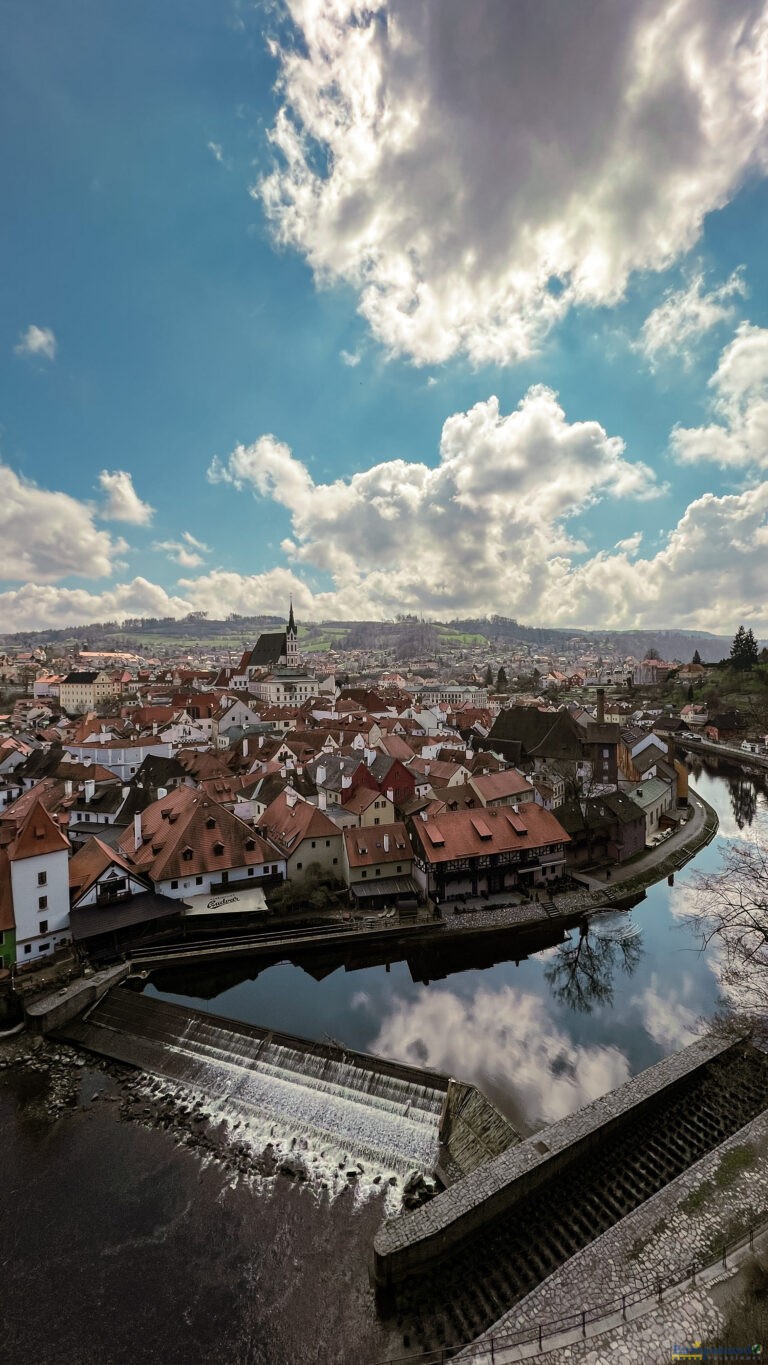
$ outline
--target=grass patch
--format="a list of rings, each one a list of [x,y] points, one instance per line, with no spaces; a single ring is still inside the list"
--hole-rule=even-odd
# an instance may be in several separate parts
[[[748,1231],[751,1220],[747,1211],[733,1216],[721,1227],[714,1232],[707,1241],[704,1253],[704,1260],[712,1259],[722,1252],[723,1247],[727,1246],[741,1237]]]
[[[732,1148],[722,1156],[714,1178],[717,1186],[722,1189],[728,1188],[737,1178],[741,1172],[752,1167],[755,1163],[756,1157],[755,1149],[749,1143]]]
[[[632,1260],[638,1259],[641,1254],[648,1246],[659,1238],[666,1230],[668,1225],[666,1219],[662,1217],[653,1224],[648,1233],[643,1236],[636,1238],[631,1244],[627,1253],[627,1259]]]
[[[705,1179],[701,1184],[691,1191],[680,1201],[679,1206],[684,1213],[691,1214],[698,1212],[708,1201],[715,1190],[714,1182]]]

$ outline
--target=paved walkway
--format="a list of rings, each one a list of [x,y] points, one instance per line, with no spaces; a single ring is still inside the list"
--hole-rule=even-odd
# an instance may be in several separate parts
[[[693,813],[663,842],[632,859],[629,863],[588,873],[574,873],[575,879],[594,889],[620,886],[652,872],[656,880],[662,865],[673,858],[681,866],[715,835],[718,823],[716,813],[691,789],[688,798]]]

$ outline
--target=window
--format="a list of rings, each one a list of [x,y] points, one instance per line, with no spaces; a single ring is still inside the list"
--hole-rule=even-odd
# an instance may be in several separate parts
[[[328,838],[326,841],[326,848],[330,848],[330,841]]]
[[[37,882],[38,886],[43,886],[47,884],[47,871],[43,871],[38,873],[37,878]]]
[[[38,910],[46,910],[48,906],[48,901],[47,896],[39,897],[38,904]]]
[[[254,869],[253,867],[249,867],[247,871],[247,875],[249,876],[253,876],[254,874]]]
[[[24,951],[25,955],[27,955],[31,954],[31,944],[26,944],[24,947]]]
[[[177,879],[175,879],[171,881],[171,889],[177,889],[179,884]]]
[[[39,926],[39,933],[43,934],[47,933],[48,927],[48,920],[41,920]]]
[[[363,870],[361,874],[362,878],[365,879],[367,878],[367,870]]]
[[[311,847],[314,849],[316,846],[316,841],[312,840],[314,841],[311,841]]]
[[[378,866],[375,870],[375,874],[376,876],[380,876],[381,870]]]
[[[302,862],[297,862],[296,865],[296,870],[301,870],[303,865]]]
[[[196,876],[195,880],[195,884],[198,885],[202,885],[203,881],[203,877],[201,876]]]
[[[374,825],[376,826],[380,824],[380,818],[378,817],[374,817]]]
[[[397,867],[396,869],[397,873],[401,873],[402,869],[402,865],[397,865]]]
[[[48,942],[38,944],[38,952],[41,954],[48,951],[50,947],[50,943]]]

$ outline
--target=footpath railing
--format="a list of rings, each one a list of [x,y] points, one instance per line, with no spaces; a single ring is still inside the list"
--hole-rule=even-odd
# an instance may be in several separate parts
[[[144,960],[209,952],[260,947],[278,947],[307,942],[321,941],[338,937],[349,938],[377,933],[401,933],[415,929],[420,930],[443,927],[440,921],[382,921],[372,919],[352,922],[337,922],[301,928],[288,928],[250,934],[203,939],[189,938],[184,940],[130,948],[126,957],[132,962],[139,963]]]
[[[764,1214],[737,1237],[724,1244],[716,1258],[707,1262],[691,1263],[685,1270],[654,1277],[653,1281],[642,1281],[613,1301],[576,1311],[559,1319],[543,1322],[515,1331],[502,1331],[467,1342],[414,1354],[384,1358],[379,1365],[441,1365],[461,1355],[462,1359],[483,1362],[487,1365],[510,1365],[514,1361],[529,1359],[567,1343],[558,1339],[571,1336],[571,1341],[587,1337],[587,1329],[591,1328],[589,1335],[593,1336],[627,1321],[629,1312],[634,1319],[663,1302],[664,1294],[688,1286],[695,1289],[698,1278],[721,1268],[726,1270],[728,1256],[754,1247],[755,1239],[768,1230],[768,1214]]]

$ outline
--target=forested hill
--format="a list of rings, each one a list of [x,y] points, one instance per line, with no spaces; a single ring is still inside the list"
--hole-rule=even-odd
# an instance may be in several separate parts
[[[729,655],[732,638],[704,632],[667,629],[634,631],[580,630],[526,625],[508,617],[461,618],[444,624],[407,615],[392,621],[330,621],[319,623],[298,621],[302,649],[314,652],[355,650],[386,651],[395,659],[422,658],[454,649],[467,649],[471,652],[514,647],[515,643],[542,653],[567,656],[590,652],[598,655],[643,658],[652,649],[662,658],[689,661],[697,649],[704,662],[715,662]],[[193,613],[183,619],[136,618],[0,635],[0,644],[14,648],[50,647],[112,650],[133,649],[140,653],[161,647],[187,649],[197,646],[235,650],[244,648],[261,632],[282,624],[280,616],[230,616],[224,620],[209,619],[204,613]]]

